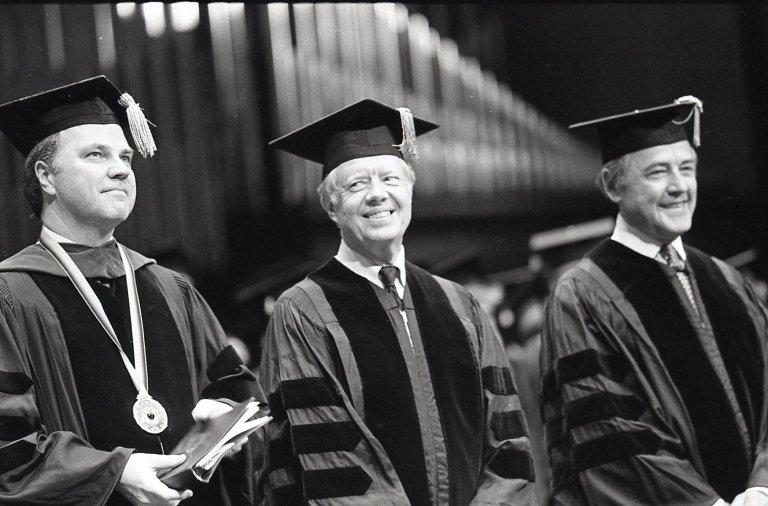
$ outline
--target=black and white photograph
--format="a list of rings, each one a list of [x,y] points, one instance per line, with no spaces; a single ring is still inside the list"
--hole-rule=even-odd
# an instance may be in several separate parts
[[[768,4],[756,2],[498,2],[436,3],[289,2],[0,2],[0,504],[37,505],[489,506],[522,505],[768,506]]]

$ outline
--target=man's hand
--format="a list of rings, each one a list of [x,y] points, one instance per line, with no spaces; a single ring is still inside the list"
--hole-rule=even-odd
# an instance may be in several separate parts
[[[751,487],[744,492],[736,496],[731,503],[732,506],[764,506],[768,505],[768,488],[764,487]]]
[[[191,413],[194,420],[199,421],[207,421],[217,417],[233,409],[231,405],[211,399],[200,399]],[[236,442],[232,448],[225,453],[225,458],[230,458],[239,453],[247,442],[249,438],[245,437]]]
[[[193,495],[191,490],[178,491],[170,488],[160,481],[157,476],[160,472],[177,466],[186,460],[186,455],[163,455],[140,453],[135,453],[130,456],[124,469],[116,489],[134,505],[175,505]]]
[[[192,416],[195,421],[207,421],[217,417],[233,409],[231,406],[225,403],[210,399],[200,399],[192,411]]]

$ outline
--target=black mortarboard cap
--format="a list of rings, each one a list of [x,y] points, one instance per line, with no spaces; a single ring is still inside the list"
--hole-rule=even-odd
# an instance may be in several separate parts
[[[696,147],[700,146],[699,122],[703,107],[702,101],[692,96],[684,96],[670,104],[597,119],[571,125],[571,129],[587,127],[594,127],[598,130],[603,163],[616,159],[626,154],[659,145],[669,144],[688,139],[684,126],[693,117],[693,133],[692,144]]]
[[[26,157],[39,142],[51,135],[72,127],[87,124],[117,124],[130,131],[137,149],[144,156],[152,156],[156,148],[142,111],[129,94],[121,92],[115,85],[102,75],[80,81],[36,94],[0,105],[0,128],[16,148]]]
[[[416,156],[415,137],[435,129],[438,125],[422,119],[413,117],[407,108],[393,108],[371,99],[364,99],[270,142],[270,145],[303,158],[323,164],[323,179],[332,170],[343,162],[357,158],[379,155],[393,155],[402,158]]]
[[[445,256],[430,266],[429,273],[443,277],[461,284],[465,284],[473,280],[484,278],[485,274],[482,255],[482,248],[478,245],[472,245],[453,254]]]

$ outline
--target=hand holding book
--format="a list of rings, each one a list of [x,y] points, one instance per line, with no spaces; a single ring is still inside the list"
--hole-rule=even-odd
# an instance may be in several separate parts
[[[178,489],[185,488],[194,480],[208,482],[223,457],[256,430],[272,420],[267,406],[250,399],[238,404],[230,411],[211,419],[197,422],[170,453],[187,455],[187,461],[159,476],[160,480],[170,487]]]

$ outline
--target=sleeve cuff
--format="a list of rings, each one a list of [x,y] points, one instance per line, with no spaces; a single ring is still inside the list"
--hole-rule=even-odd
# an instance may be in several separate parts
[[[204,388],[202,394],[202,398],[216,399],[225,398],[240,402],[251,397],[256,397],[256,380],[252,372],[243,364],[241,359],[232,346],[226,346],[209,366],[206,372],[211,383]]]

